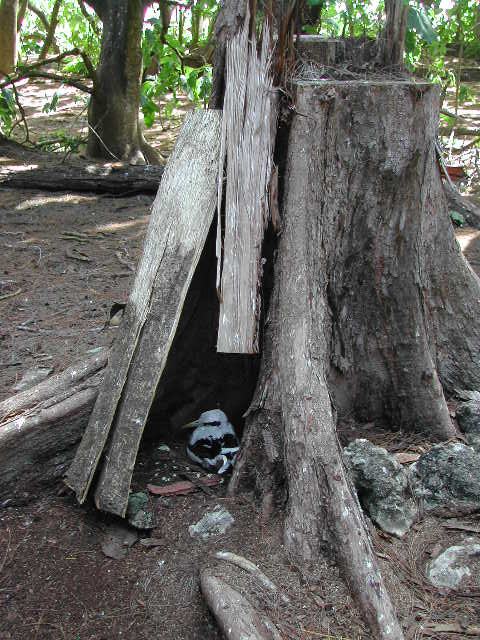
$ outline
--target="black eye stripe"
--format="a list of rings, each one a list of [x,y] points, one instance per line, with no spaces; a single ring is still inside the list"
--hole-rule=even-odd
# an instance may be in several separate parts
[[[220,426],[220,421],[214,421],[210,422],[206,422],[202,423],[202,426]]]

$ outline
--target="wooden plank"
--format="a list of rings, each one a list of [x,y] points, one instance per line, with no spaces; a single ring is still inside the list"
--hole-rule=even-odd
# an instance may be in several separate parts
[[[269,27],[265,23],[261,52],[258,56],[255,38],[249,41],[249,20],[247,15],[242,30],[228,43],[226,60],[227,78],[224,107],[224,118],[222,147],[226,148],[227,164],[227,184],[226,189],[224,249],[220,295],[221,299],[217,351],[228,353],[258,353],[259,347],[258,343],[260,311],[260,284],[262,272],[261,252],[264,229],[270,217],[267,192],[271,177],[277,116],[277,95],[273,88]]]
[[[201,253],[215,211],[221,120],[221,111],[197,111],[187,115],[176,145],[164,173],[153,208],[142,257],[118,337],[112,350],[103,387],[100,392],[86,432],[67,476],[67,482],[76,492],[80,502],[84,501],[114,419],[115,426],[96,494],[97,505],[102,509],[124,515],[131,476],[141,436],[160,376],[164,368],[189,285]]]

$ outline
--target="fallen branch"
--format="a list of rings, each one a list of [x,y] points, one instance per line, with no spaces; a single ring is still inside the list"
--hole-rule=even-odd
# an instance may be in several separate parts
[[[114,169],[110,167],[98,166],[93,169],[77,167],[71,168],[64,166],[53,166],[47,169],[33,169],[28,171],[0,174],[0,184],[5,187],[24,189],[39,189],[52,191],[86,192],[117,195],[131,195],[141,193],[156,194],[163,172],[163,166],[126,166],[120,169]]]
[[[290,598],[284,594],[280,593],[277,587],[259,568],[259,567],[250,561],[243,557],[229,552],[220,551],[215,554],[215,558],[229,562],[243,569],[251,574],[264,587],[273,593],[278,595],[281,600],[286,604],[290,603]]]
[[[278,630],[268,617],[256,611],[246,598],[220,579],[202,571],[201,576],[201,591],[223,634],[230,640],[279,640],[283,639]]]
[[[37,490],[40,486],[62,477],[75,452],[75,445],[79,440],[85,428],[103,377],[103,371],[107,361],[107,351],[103,349],[100,353],[59,373],[36,385],[0,403],[0,495],[10,498]]]

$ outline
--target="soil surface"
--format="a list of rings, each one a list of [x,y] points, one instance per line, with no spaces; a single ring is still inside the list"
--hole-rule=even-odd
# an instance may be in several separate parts
[[[199,592],[199,572],[206,567],[249,596],[269,615],[285,639],[371,639],[334,565],[328,558],[300,573],[289,560],[282,546],[281,522],[263,524],[257,516],[252,495],[226,498],[224,482],[206,492],[148,499],[153,515],[153,530],[138,532],[132,545],[123,547],[115,560],[107,543],[124,539],[125,530],[118,520],[100,513],[90,504],[80,507],[61,484],[19,505],[0,495],[0,640],[17,639],[115,640],[119,639],[218,640],[221,636]],[[59,371],[100,347],[112,345],[117,329],[109,323],[111,305],[126,302],[140,254],[153,196],[117,197],[0,189],[0,399],[10,396],[27,371],[41,367]],[[462,519],[463,529],[447,528],[447,520],[429,518],[417,523],[402,541],[371,529],[377,555],[400,620],[404,626],[407,639],[480,637],[480,593],[442,594],[426,582],[423,572],[432,554],[480,530],[479,518]],[[190,467],[181,442],[170,441],[142,447],[133,480],[133,491],[145,491],[148,483],[164,486],[199,471]],[[290,600],[288,604],[259,587],[249,574],[213,557],[217,550],[235,552],[255,562]],[[190,537],[189,527],[218,505],[230,511],[235,522],[225,534],[203,541]],[[0,172],[20,171],[32,166],[55,166],[63,157],[0,147]],[[430,445],[377,430],[367,424],[369,437],[393,452],[421,453]],[[480,231],[462,228],[457,237],[472,267],[480,272]],[[56,88],[34,82],[22,90],[31,95],[30,114],[38,114],[30,133],[40,132],[44,94]],[[169,155],[173,133],[169,128],[167,137],[158,136],[155,145]],[[70,116],[80,109],[68,89],[62,99]],[[60,128],[50,115],[44,126],[51,132]],[[146,546],[145,539],[154,539],[154,546]],[[361,432],[359,425],[353,425],[356,437]],[[68,159],[79,166],[81,158]]]

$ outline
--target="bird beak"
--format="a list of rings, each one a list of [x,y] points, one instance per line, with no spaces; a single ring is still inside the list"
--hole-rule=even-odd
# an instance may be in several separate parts
[[[196,428],[199,424],[199,420],[198,419],[183,425],[179,427],[179,430],[184,430]]]

